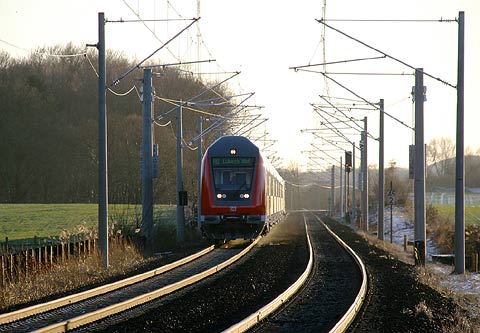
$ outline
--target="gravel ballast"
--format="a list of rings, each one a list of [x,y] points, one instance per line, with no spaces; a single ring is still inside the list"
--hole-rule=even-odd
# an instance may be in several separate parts
[[[232,267],[226,269],[216,276],[179,292],[150,303],[148,307],[136,309],[135,317],[120,323],[113,321],[97,323],[86,331],[98,330],[106,332],[219,332],[239,321],[269,302],[296,280],[306,267],[307,251],[302,214],[288,214],[285,221],[276,226],[249,254]],[[469,332],[468,327],[453,330],[457,325],[453,316],[460,309],[452,300],[418,281],[414,267],[396,259],[387,252],[372,245],[349,227],[328,219],[324,219],[331,229],[345,241],[361,258],[367,269],[369,286],[365,304],[347,332]],[[344,272],[338,272],[332,275],[325,272],[309,278],[309,283],[313,283],[314,289],[303,288],[279,315],[272,316],[271,321],[279,318],[280,314],[285,316],[267,331],[295,332],[320,331],[317,326],[308,326],[317,317],[326,330],[340,315],[335,307],[347,307],[357,288],[352,285],[341,287],[339,277],[343,274],[349,278],[344,281],[354,282],[356,274],[342,255],[322,255],[322,250],[332,248],[323,234],[322,226],[313,224],[313,219],[308,222],[317,257],[314,271],[320,272],[319,266],[336,263],[344,265]],[[345,288],[351,295],[338,296],[337,302],[320,298],[330,289]]]

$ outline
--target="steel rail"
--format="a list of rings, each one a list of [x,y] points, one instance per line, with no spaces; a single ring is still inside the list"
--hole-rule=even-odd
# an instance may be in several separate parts
[[[358,255],[338,236],[316,215],[317,220],[322,224],[330,235],[335,238],[338,243],[349,253],[357,264],[360,269],[362,277],[362,283],[359,291],[354,301],[347,311],[337,323],[328,333],[341,333],[345,332],[350,325],[354,320],[357,314],[360,310],[366,297],[367,289],[367,275],[365,267],[362,261]]]
[[[307,235],[310,257],[307,267],[297,281],[271,302],[238,323],[233,325],[221,333],[238,333],[246,331],[279,308],[289,298],[298,291],[306,280],[310,273],[313,265],[313,252],[307,228],[305,214],[304,221]],[[330,229],[317,215],[317,220],[324,226],[327,231],[353,258],[361,270],[362,278],[362,283],[359,291],[353,303],[347,311],[337,323],[328,333],[336,333],[345,332],[354,319],[356,315],[359,311],[365,299],[367,290],[367,276],[365,267],[363,263],[356,253],[342,240],[334,233]]]
[[[313,251],[307,227],[305,214],[303,214],[309,252],[309,260],[306,268],[297,280],[281,294],[269,303],[253,313],[241,321],[224,330],[222,333],[233,333],[244,332],[258,323],[266,317],[275,311],[300,289],[305,282],[312,271],[313,263]]]
[[[50,333],[65,332],[96,321],[146,303],[160,297],[197,282],[207,277],[216,273],[235,262],[247,253],[257,244],[261,237],[257,237],[251,244],[239,253],[224,262],[202,272],[191,276],[180,281],[125,301],[102,308],[95,311],[44,327],[32,332],[34,333]]]
[[[211,246],[189,256],[147,272],[130,277],[119,281],[104,285],[75,294],[64,297],[40,304],[35,305],[8,313],[0,314],[0,325],[7,324],[17,320],[35,315],[68,305],[99,295],[136,283],[166,272],[196,259],[210,252],[215,248]]]

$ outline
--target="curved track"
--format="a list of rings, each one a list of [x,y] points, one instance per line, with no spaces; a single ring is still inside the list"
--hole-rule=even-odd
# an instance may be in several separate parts
[[[134,277],[57,300],[9,313],[0,315],[0,332],[64,332],[101,319],[145,303],[196,282],[219,271],[236,261],[249,251],[256,244],[257,240],[244,249],[215,249],[211,247],[191,256],[160,268]]]
[[[316,216],[304,220],[308,227],[315,259],[313,266],[309,263],[301,277],[290,287],[273,301],[223,332],[243,332],[255,325],[254,332],[289,332],[293,331],[312,332],[344,332],[352,322],[361,307],[367,291],[367,277],[365,267],[357,255]],[[299,281],[305,282],[300,291],[276,313],[263,322],[259,322],[264,318],[275,311],[286,299],[292,295],[292,291],[300,289]],[[304,277],[309,271],[313,271],[308,279]]]

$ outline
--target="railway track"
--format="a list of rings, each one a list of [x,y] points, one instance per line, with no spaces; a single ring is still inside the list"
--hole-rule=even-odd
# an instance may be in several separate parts
[[[297,280],[275,299],[236,324],[223,331],[223,333],[244,332],[251,329],[255,332],[292,331],[327,332],[345,332],[359,311],[365,299],[367,290],[367,277],[364,265],[356,253],[324,224],[319,217],[315,216],[314,221],[310,218],[311,235],[307,235],[309,247],[310,259],[304,272]],[[352,282],[347,280],[359,280],[359,286],[354,294],[342,292]],[[351,270],[351,266],[355,266],[354,270],[358,270],[357,277]],[[307,231],[307,219],[304,213],[304,220]],[[312,256],[316,257],[314,265]],[[341,271],[347,272],[343,277]],[[350,289],[356,289],[353,284]]]
[[[211,247],[176,262],[130,278],[73,295],[9,313],[0,314],[0,332],[65,332],[116,314],[137,306],[146,303],[212,275],[238,260],[244,255],[258,242],[259,238],[243,249],[215,249]]]

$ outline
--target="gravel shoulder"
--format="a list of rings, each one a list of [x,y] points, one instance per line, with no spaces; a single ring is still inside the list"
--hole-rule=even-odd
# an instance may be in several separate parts
[[[454,301],[418,280],[414,267],[396,259],[386,251],[369,244],[359,235],[354,232],[347,226],[338,223],[330,219],[326,219],[327,224],[338,235],[360,256],[367,269],[369,286],[366,303],[347,332],[462,332],[468,332],[468,327],[459,327],[454,317],[462,311]]]

